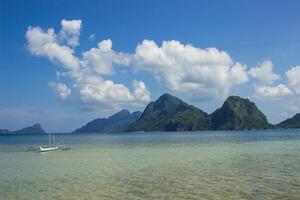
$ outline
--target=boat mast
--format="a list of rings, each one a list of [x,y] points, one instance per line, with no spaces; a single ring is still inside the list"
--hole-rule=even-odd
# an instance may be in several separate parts
[[[49,135],[48,144],[49,149],[51,146],[51,134],[49,132],[48,137]]]

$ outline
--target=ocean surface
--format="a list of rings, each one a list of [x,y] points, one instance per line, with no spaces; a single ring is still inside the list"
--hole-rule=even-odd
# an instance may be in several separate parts
[[[56,134],[56,142],[71,146],[71,150],[40,153],[26,150],[30,147],[48,143],[48,135],[6,136],[0,136],[0,200],[45,200],[62,199],[71,200],[116,199],[120,200],[151,199],[218,199],[222,200],[233,199],[249,199],[258,200],[277,199],[300,200],[300,130],[268,130],[270,131],[218,132],[176,132],[93,134],[72,135],[68,134]]]

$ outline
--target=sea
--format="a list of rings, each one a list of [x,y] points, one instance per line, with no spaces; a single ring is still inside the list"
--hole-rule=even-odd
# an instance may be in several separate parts
[[[0,136],[0,200],[100,200],[105,199],[128,200],[155,199],[178,200],[187,199],[208,200],[246,199],[261,200],[300,200],[300,130],[267,130],[265,131],[235,131],[189,132],[166,132],[83,134],[56,134],[56,142],[72,148],[68,150],[62,150],[44,153],[30,151],[31,147],[48,144],[48,135],[14,135]]]

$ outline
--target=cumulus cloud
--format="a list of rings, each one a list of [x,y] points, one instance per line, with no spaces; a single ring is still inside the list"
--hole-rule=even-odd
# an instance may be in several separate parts
[[[80,102],[88,104],[103,103],[108,105],[115,106],[124,103],[132,103],[134,104],[149,101],[150,99],[150,93],[142,81],[133,81],[133,89],[132,91],[123,84],[114,83],[112,80],[105,80],[103,76],[108,74],[113,75],[114,73],[114,67],[117,65],[129,65],[131,59],[131,55],[120,52],[115,52],[112,48],[112,44],[111,40],[104,40],[98,44],[98,48],[93,48],[87,51],[83,52],[81,58],[75,56],[75,52],[71,47],[79,44],[78,42],[81,26],[81,20],[62,20],[61,24],[62,28],[58,34],[55,33],[54,29],[48,29],[47,31],[43,31],[40,27],[28,27],[26,34],[28,49],[33,55],[46,57],[60,66],[64,66],[64,70],[57,73],[60,78],[67,78],[73,81],[73,88],[79,96]],[[50,83],[49,85],[54,88],[58,96],[64,99],[68,98],[71,94],[71,89],[67,87],[64,83]]]
[[[293,93],[290,88],[286,85],[281,83],[282,84],[274,85],[275,81],[281,79],[280,75],[273,72],[273,64],[271,60],[267,60],[254,67],[249,70],[249,75],[258,81],[258,82],[253,84],[254,88],[254,96],[257,98],[262,99],[277,100],[283,97],[293,95]]]
[[[280,75],[277,74],[273,72],[273,65],[272,61],[268,60],[267,60],[255,67],[250,69],[249,74],[250,75],[255,78],[259,80],[261,84],[271,84],[275,81],[279,79],[280,79]]]
[[[251,76],[256,77],[256,78],[261,81],[257,84],[254,84],[255,94],[256,97],[260,98],[279,99],[280,97],[291,96],[291,95],[295,96],[300,95],[300,66],[296,66],[289,69],[285,74],[287,79],[287,83],[285,84],[281,83],[278,85],[274,86],[273,83],[276,80],[280,78],[280,76],[272,72],[272,63],[271,61],[267,61],[263,63],[260,67],[252,68],[249,73]]]
[[[59,35],[62,40],[66,40],[67,44],[71,46],[78,46],[79,44],[79,39],[81,28],[81,20],[67,20],[63,19],[61,22],[62,29],[61,30]]]
[[[233,85],[239,85],[249,81],[249,79],[246,71],[247,69],[247,67],[246,66],[239,63],[237,63],[231,67],[230,71],[230,75],[231,81]]]
[[[147,89],[145,84],[143,83],[145,82],[134,80],[133,84],[134,90],[133,94],[136,99],[141,99],[141,100],[146,102],[150,100],[150,93]]]
[[[116,73],[115,69],[124,66],[133,66],[136,73],[140,70],[148,70],[161,83],[171,90],[185,95],[195,100],[200,100],[214,98],[226,97],[234,86],[240,85],[249,81],[249,76],[257,80],[254,84],[255,96],[262,98],[266,98],[277,99],[281,97],[293,95],[300,95],[300,66],[293,67],[286,72],[287,84],[282,84],[274,85],[275,81],[280,79],[280,75],[273,72],[273,64],[271,60],[265,61],[247,71],[247,66],[233,60],[227,52],[214,48],[209,48],[203,49],[174,40],[168,41],[163,41],[161,45],[156,44],[153,40],[145,40],[138,44],[134,53],[125,53],[113,50],[112,45],[112,41],[109,39],[99,42],[97,47],[86,50],[77,57],[73,48],[79,44],[79,38],[82,26],[81,20],[67,20],[63,19],[61,22],[61,30],[56,33],[52,28],[44,30],[39,27],[28,27],[26,32],[27,46],[30,53],[37,56],[46,57],[61,67],[57,73],[57,77],[60,83],[51,82],[49,85],[55,89],[57,95],[62,99],[70,98],[72,89],[72,97],[77,95],[81,103],[90,104],[101,103],[119,105],[125,103],[135,104],[150,101],[150,93],[144,82],[136,80],[128,87],[121,83],[117,83],[112,80],[107,80],[107,76],[112,76]],[[69,87],[61,81],[65,79],[69,79]],[[124,68],[116,71],[123,71],[131,68]],[[90,39],[95,38],[92,34]]]
[[[26,34],[26,38],[28,43],[28,48],[30,52],[34,55],[39,56],[44,56],[55,62],[57,62],[61,65],[67,68],[71,68],[74,69],[79,67],[80,63],[78,58],[74,56],[74,51],[70,48],[69,47],[64,45],[60,45],[57,41],[57,35],[55,34],[53,29],[48,29],[47,31],[43,31],[41,28],[37,27],[28,27]]]
[[[274,99],[275,100],[281,97],[293,95],[293,93],[287,86],[283,84],[280,84],[276,86],[255,86],[255,93],[257,97],[262,98]]]
[[[81,20],[61,21],[62,28],[57,35],[53,29],[43,30],[39,27],[29,27],[26,33],[29,51],[34,55],[47,57],[59,65],[64,67],[65,71],[59,72],[59,78],[70,78],[74,82],[72,86],[79,96],[81,102],[88,103],[129,103],[145,102],[150,100],[150,94],[144,82],[135,80],[131,90],[123,84],[117,83],[111,80],[106,80],[103,76],[110,75],[114,75],[116,66],[127,66],[132,65],[138,70],[148,70],[156,77],[159,82],[164,84],[170,89],[187,95],[195,100],[214,98],[225,97],[233,86],[240,85],[248,81],[248,76],[246,66],[236,62],[225,52],[214,48],[201,49],[190,45],[186,45],[174,40],[170,41],[164,41],[160,47],[153,41],[149,40],[145,40],[136,47],[135,53],[131,54],[114,51],[112,48],[112,41],[109,39],[99,42],[97,47],[82,52],[81,57],[77,57],[72,47],[78,45],[81,27]],[[52,87],[57,87],[57,85],[52,85]]]
[[[246,66],[234,62],[230,56],[226,52],[213,48],[202,49],[189,45],[185,45],[176,40],[168,41],[163,41],[161,46],[159,46],[153,41],[149,40],[145,40],[137,46],[134,57],[134,63],[137,69],[144,69],[153,73],[158,80],[172,90],[191,95],[195,100],[199,99],[208,98],[223,97],[227,95],[232,86],[242,84],[248,81]]]
[[[119,53],[112,50],[112,42],[109,38],[108,40],[103,40],[102,42],[98,43],[98,48],[93,48],[88,51],[84,52],[83,55],[82,63],[84,67],[88,68],[94,72],[100,74],[113,74],[113,64],[124,65],[129,65],[130,61],[130,56],[129,54],[125,54],[121,52]]]
[[[287,82],[274,85],[275,81],[279,80],[281,77],[273,71],[273,64],[271,60],[265,61],[247,71],[247,66],[235,61],[228,53],[215,48],[208,48],[204,49],[200,48],[174,40],[168,41],[164,41],[159,45],[151,40],[145,40],[138,44],[134,53],[126,53],[114,50],[111,39],[103,40],[95,47],[82,52],[77,56],[73,48],[79,44],[79,39],[82,26],[81,20],[67,20],[63,19],[61,22],[61,30],[56,33],[52,28],[44,30],[39,27],[28,27],[26,32],[27,46],[30,53],[37,56],[46,57],[59,66],[57,77],[60,83],[51,82],[49,85],[54,88],[58,96],[62,99],[73,98],[77,97],[82,103],[87,104],[103,103],[107,105],[134,104],[150,101],[150,92],[143,81],[133,80],[132,85],[128,86],[109,79],[118,72],[132,69],[127,66],[132,66],[135,72],[141,70],[145,70],[149,72],[161,83],[171,90],[175,91],[195,100],[200,100],[214,98],[226,97],[230,92],[233,87],[247,83],[250,77],[256,80],[253,85],[256,97],[263,98],[276,99],[287,96],[295,95],[300,95],[300,66],[293,67],[286,72],[286,78]],[[69,87],[64,83],[67,78]],[[90,39],[95,37],[92,34]]]
[[[103,41],[99,43],[97,48],[93,48],[87,51],[82,53],[81,70],[73,70],[70,74],[76,81],[76,88],[78,88],[80,96],[80,100],[85,103],[94,103],[99,102],[107,104],[111,104],[134,103],[146,102],[150,100],[150,93],[143,82],[139,81],[140,86],[137,85],[137,81],[133,81],[133,91],[130,91],[125,85],[121,84],[115,83],[111,80],[104,80],[102,75],[110,75],[114,74],[114,65],[130,65],[131,55],[120,52],[115,52],[112,48],[112,41],[108,39]]]
[[[49,86],[53,88],[58,96],[59,97],[64,100],[65,99],[67,99],[71,94],[71,90],[66,84],[62,83],[59,83],[51,82],[50,81]]]
[[[144,83],[140,81],[140,84],[142,84],[142,87],[136,87],[134,84],[134,90],[132,94],[127,87],[122,84],[116,84],[110,80],[103,80],[98,77],[91,75],[77,81],[77,86],[79,89],[81,101],[85,103],[91,103],[100,102],[108,104],[112,104],[119,103],[119,104],[139,101],[146,102],[150,100],[150,94],[146,88]],[[135,85],[135,80],[134,83]]]
[[[291,89],[298,95],[300,95],[300,66],[295,66],[297,67],[293,67],[286,72],[286,75],[288,79],[288,84]]]

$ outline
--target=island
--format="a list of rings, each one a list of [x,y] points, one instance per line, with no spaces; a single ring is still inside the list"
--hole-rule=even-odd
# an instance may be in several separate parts
[[[204,131],[227,130],[254,130],[277,129],[291,129],[300,128],[300,113],[277,124],[273,124],[269,123],[266,117],[260,109],[253,102],[248,99],[237,96],[229,96],[220,108],[209,114],[198,108],[183,101],[177,97],[167,93],[162,95],[155,101],[150,102],[145,108],[143,112],[137,111],[130,113],[129,110],[124,109],[114,114],[107,118],[97,118],[78,128],[72,132],[77,134],[84,133],[101,133],[124,132],[157,131]],[[0,135],[6,135],[35,134],[44,134],[46,133],[40,124],[34,124],[34,125],[14,131],[11,131],[7,129],[0,129]]]
[[[260,109],[253,102],[248,99],[237,96],[229,96],[220,108],[209,114],[198,108],[183,101],[177,97],[167,93],[165,93],[159,97],[156,101],[150,102],[146,107],[142,113],[138,111],[131,113],[127,110],[123,110],[107,118],[98,118],[75,130],[73,133],[85,133],[92,132],[96,133],[107,132],[121,132],[150,131],[193,131],[216,130],[260,130],[280,128],[300,128],[300,114],[296,115],[292,118],[276,124],[269,123],[266,117]]]
[[[288,129],[293,129],[291,128],[297,129],[295,128],[299,129],[300,127],[300,113],[299,113],[295,115],[291,118],[285,120],[276,125],[278,128],[285,129],[285,128]]]
[[[5,135],[3,134],[8,135],[14,135],[31,134],[43,134],[47,133],[45,131],[40,124],[35,124],[32,126],[26,127],[15,131],[11,131],[7,129],[0,129],[0,134]]]
[[[132,122],[136,121],[140,117],[141,113],[142,112],[138,111],[131,113],[127,110],[124,109],[113,115],[107,118],[98,118],[88,123],[80,128],[76,129],[73,133],[87,133],[108,132],[114,132],[121,131],[127,128]]]

